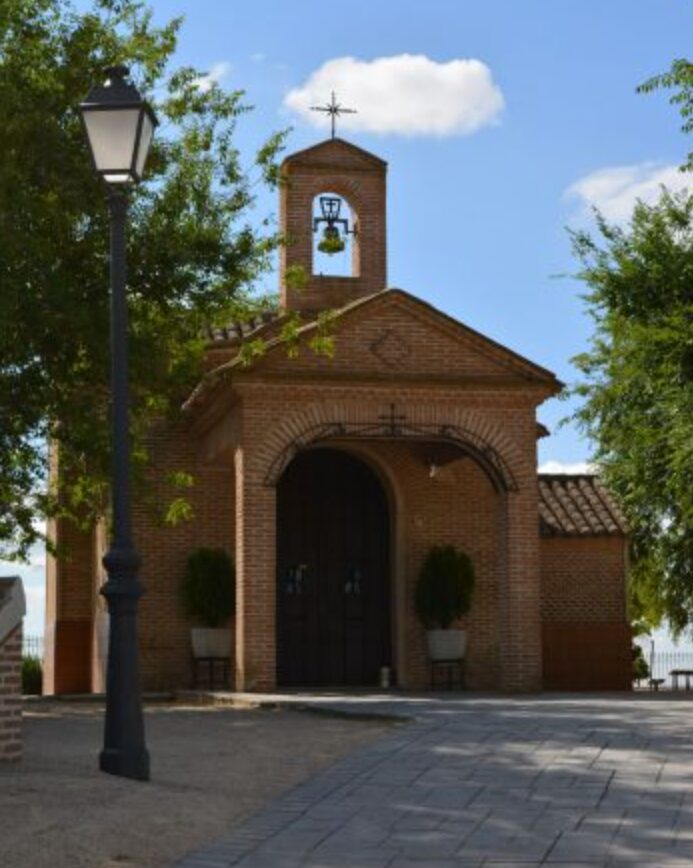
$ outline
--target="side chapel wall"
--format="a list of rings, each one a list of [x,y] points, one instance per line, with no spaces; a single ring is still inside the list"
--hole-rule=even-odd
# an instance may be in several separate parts
[[[627,617],[627,578],[628,567],[627,540],[621,535],[581,537],[543,537],[540,542],[541,564],[543,657],[544,687],[551,690],[630,690],[632,686],[631,630]]]
[[[91,659],[94,600],[93,554],[94,536],[92,531],[81,529],[66,518],[48,521],[48,536],[58,541],[60,554],[58,558],[47,555],[46,616],[43,692],[47,694],[80,693],[91,691]]]

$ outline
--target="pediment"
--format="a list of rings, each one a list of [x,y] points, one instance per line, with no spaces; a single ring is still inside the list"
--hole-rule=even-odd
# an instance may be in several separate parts
[[[503,382],[512,380],[545,384],[558,391],[560,384],[552,373],[442,313],[419,299],[400,290],[388,290],[350,304],[336,313],[334,321],[334,354],[330,357],[314,353],[309,343],[318,331],[315,323],[308,324],[301,329],[300,349],[297,357],[290,359],[280,341],[269,349],[254,367],[268,373],[282,373],[288,377],[312,373],[335,376],[340,379],[372,377],[393,380],[399,379],[470,380]]]
[[[385,161],[373,154],[340,138],[329,139],[310,147],[290,155],[283,161],[282,170],[290,172],[296,168],[312,168],[329,169],[342,171],[357,170],[384,171],[387,165]]]

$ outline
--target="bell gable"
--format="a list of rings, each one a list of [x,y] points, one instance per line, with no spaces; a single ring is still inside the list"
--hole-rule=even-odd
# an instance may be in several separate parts
[[[280,227],[288,242],[280,248],[279,288],[281,309],[287,311],[300,311],[304,316],[340,307],[383,290],[387,284],[386,219],[386,163],[375,155],[336,137],[286,157],[281,167],[280,206]],[[319,262],[320,240],[325,232],[338,244],[338,250],[346,250],[350,263],[348,274],[336,274]],[[315,221],[314,203],[329,200],[337,205],[333,220],[327,212]],[[287,277],[297,268],[305,275],[305,285],[298,291]],[[330,254],[323,258],[330,261]]]

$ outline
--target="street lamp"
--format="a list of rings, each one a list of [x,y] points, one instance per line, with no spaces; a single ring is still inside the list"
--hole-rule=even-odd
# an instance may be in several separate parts
[[[106,691],[106,712],[103,750],[100,755],[100,769],[107,773],[140,780],[149,780],[149,755],[146,747],[139,682],[137,632],[137,608],[142,589],[138,579],[139,558],[132,542],[130,507],[130,467],[126,271],[125,226],[127,214],[129,184],[140,182],[157,119],[134,86],[127,81],[128,69],[118,65],[105,70],[106,82],[94,86],[80,108],[95,169],[108,185],[108,198],[111,220],[111,255],[110,259],[111,313],[112,448],[113,452],[112,490],[112,541],[103,561],[109,577],[100,591],[107,600],[110,622]]]

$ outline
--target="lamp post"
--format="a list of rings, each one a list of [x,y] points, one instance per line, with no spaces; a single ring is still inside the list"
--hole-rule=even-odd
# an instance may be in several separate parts
[[[140,181],[157,119],[134,86],[127,81],[128,70],[124,66],[105,69],[106,81],[93,87],[80,109],[95,169],[107,184],[111,224],[110,280],[111,284],[111,373],[112,395],[112,540],[103,562],[109,576],[101,591],[107,601],[110,620],[106,689],[106,709],[104,743],[100,756],[100,769],[107,773],[140,780],[149,780],[149,755],[146,747],[139,682],[137,632],[137,608],[142,589],[137,576],[139,560],[132,541],[130,506],[130,459],[125,230],[129,185]]]

